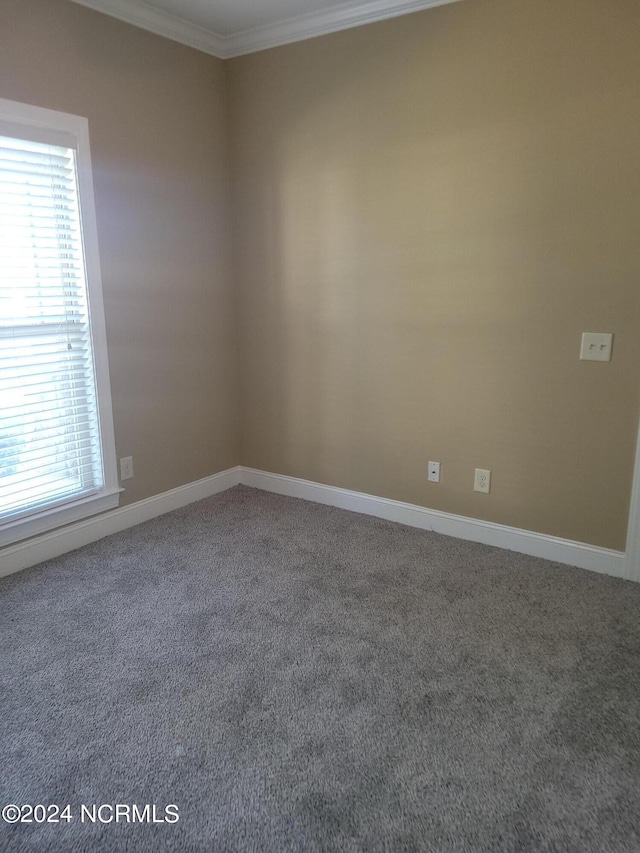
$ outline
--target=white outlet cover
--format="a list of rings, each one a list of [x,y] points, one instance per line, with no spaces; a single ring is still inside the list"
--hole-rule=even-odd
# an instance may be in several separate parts
[[[134,475],[133,470],[133,457],[125,457],[120,459],[120,477],[121,481],[132,479]]]
[[[609,333],[603,333],[583,332],[581,341],[580,356],[580,360],[609,361],[611,360],[612,343],[613,335]]]
[[[479,469],[475,468],[474,487],[474,491],[486,494],[490,494],[491,476],[491,471],[487,469]]]
[[[436,462],[428,461],[428,479],[430,482],[434,482],[438,483],[440,480],[440,463]]]

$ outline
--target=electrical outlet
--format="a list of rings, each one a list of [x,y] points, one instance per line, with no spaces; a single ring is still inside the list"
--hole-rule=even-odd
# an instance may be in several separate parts
[[[133,466],[133,459],[130,455],[130,457],[120,458],[120,477],[121,481],[130,479],[134,477]]]
[[[438,483],[440,480],[440,463],[438,462],[428,461],[428,481]]]
[[[490,492],[491,474],[490,470],[475,468],[474,491],[489,494]]]

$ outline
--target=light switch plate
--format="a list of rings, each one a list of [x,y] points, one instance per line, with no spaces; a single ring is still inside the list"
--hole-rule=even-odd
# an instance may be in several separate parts
[[[580,354],[580,360],[611,361],[612,340],[614,335],[607,333],[602,333],[584,332],[582,335]]]

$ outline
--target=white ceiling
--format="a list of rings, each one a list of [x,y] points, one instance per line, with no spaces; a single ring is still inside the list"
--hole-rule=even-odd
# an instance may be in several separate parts
[[[266,2],[258,0],[150,0],[145,0],[148,4],[174,15],[191,21],[222,36],[229,36],[236,33],[313,13],[323,12],[328,9],[333,10],[340,6],[344,6],[344,0],[270,0]]]
[[[75,2],[222,58],[227,58],[380,20],[458,1],[454,0],[332,0],[73,0]]]

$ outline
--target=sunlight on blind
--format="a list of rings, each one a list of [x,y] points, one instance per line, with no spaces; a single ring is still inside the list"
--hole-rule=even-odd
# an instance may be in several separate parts
[[[102,465],[94,373],[74,149],[0,136],[0,519],[13,518],[95,492],[103,486]]]

